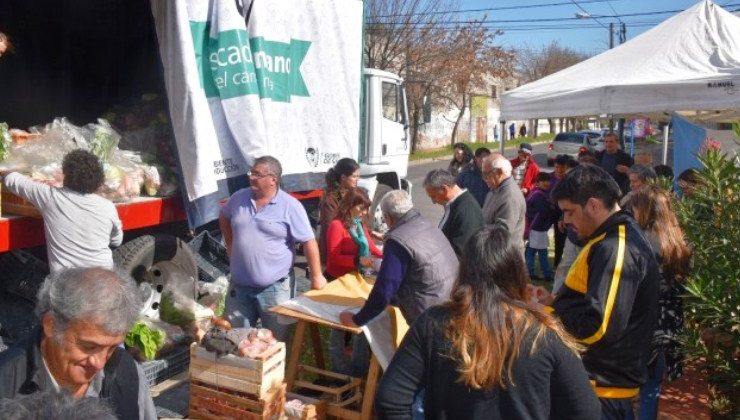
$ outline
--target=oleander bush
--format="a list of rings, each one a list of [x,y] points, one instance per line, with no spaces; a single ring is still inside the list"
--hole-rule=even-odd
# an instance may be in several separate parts
[[[684,196],[676,205],[676,213],[694,253],[692,270],[686,282],[685,313],[685,352],[691,358],[702,359],[706,370],[710,388],[710,409],[714,419],[740,419],[740,156],[737,152],[723,153],[716,142],[708,141],[704,151],[698,157],[703,166],[699,173],[700,182],[694,194]],[[736,133],[740,138],[740,128],[735,124]]]

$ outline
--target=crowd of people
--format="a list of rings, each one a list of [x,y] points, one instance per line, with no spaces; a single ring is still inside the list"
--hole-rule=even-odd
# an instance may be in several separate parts
[[[350,327],[364,326],[390,305],[397,306],[411,327],[383,376],[376,399],[376,414],[381,418],[502,418],[633,419],[633,399],[639,398],[639,419],[656,419],[661,381],[681,374],[681,354],[676,338],[682,326],[681,285],[692,255],[670,206],[674,197],[653,182],[667,170],[636,163],[620,149],[616,135],[608,134],[602,154],[583,153],[578,159],[558,155],[552,173],[541,172],[529,144],[521,144],[513,161],[482,147],[474,152],[460,143],[448,168],[429,171],[422,186],[432,202],[445,208],[439,223],[430,222],[415,209],[409,193],[396,189],[384,195],[379,204],[388,232],[375,232],[369,220],[370,196],[358,186],[359,166],[353,159],[341,159],[327,174],[317,239],[302,204],[280,188],[282,166],[273,156],[256,158],[248,174],[250,186],[234,193],[222,207],[219,224],[231,265],[231,281],[226,296],[225,315],[234,326],[264,326],[282,341],[289,340],[289,329],[268,309],[294,297],[293,266],[296,246],[303,246],[312,288],[317,289],[348,273],[374,270],[376,279],[366,303],[358,311],[340,313],[339,322]],[[25,395],[62,391],[71,398],[103,397],[108,405],[99,409],[122,418],[156,418],[142,369],[121,347],[122,339],[139,314],[134,280],[114,268],[109,247],[121,244],[121,222],[94,193],[102,178],[100,164],[87,152],[75,151],[65,157],[63,189],[34,183],[18,174],[4,174],[5,187],[36,204],[45,220],[51,274],[41,289],[36,310],[41,326],[0,356],[0,398],[16,399]],[[351,357],[347,357],[349,341],[343,333],[333,332],[330,338],[331,363],[336,371],[357,376],[365,374],[370,355],[367,340],[361,335],[353,339]],[[682,173],[678,182],[688,195],[697,179]],[[554,266],[549,265],[550,230],[555,243]],[[74,226],[73,220],[90,220]],[[543,276],[536,275],[537,261]]]

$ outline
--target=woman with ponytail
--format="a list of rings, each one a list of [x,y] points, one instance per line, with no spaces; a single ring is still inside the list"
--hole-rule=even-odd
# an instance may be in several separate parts
[[[359,164],[354,160],[350,158],[342,158],[326,173],[326,185],[323,196],[320,203],[320,212],[319,217],[321,229],[319,239],[319,245],[322,261],[325,261],[327,253],[326,244],[326,233],[331,222],[336,218],[339,205],[340,202],[348,190],[356,187],[359,179]]]
[[[459,276],[447,304],[429,309],[414,322],[382,378],[375,403],[378,418],[410,418],[415,395],[424,390],[424,414],[427,419],[441,418],[458,419],[598,419],[601,415],[601,408],[578,354],[578,346],[557,321],[536,304],[531,303],[527,285],[527,271],[519,248],[513,245],[507,228],[500,223],[477,233],[469,240],[462,255]]]

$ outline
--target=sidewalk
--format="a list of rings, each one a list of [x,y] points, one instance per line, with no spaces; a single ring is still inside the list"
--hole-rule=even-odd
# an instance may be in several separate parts
[[[427,163],[438,161],[451,161],[453,154],[441,156],[436,157],[414,160],[409,159],[408,166],[415,166]],[[518,146],[510,146],[505,148],[505,152],[517,150]],[[549,143],[551,140],[545,140],[543,141],[531,142],[532,145],[545,143]],[[492,152],[498,152],[498,148],[494,149],[496,150],[491,149]]]

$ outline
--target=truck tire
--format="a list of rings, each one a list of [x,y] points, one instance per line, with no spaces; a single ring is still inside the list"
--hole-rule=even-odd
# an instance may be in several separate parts
[[[125,243],[114,251],[113,256],[114,262],[117,268],[131,275],[138,284],[146,282],[150,284],[153,294],[148,299],[147,307],[143,308],[144,313],[158,310],[161,294],[165,289],[174,288],[196,298],[198,271],[196,260],[192,252],[185,242],[173,236],[167,235],[143,235]]]
[[[378,184],[376,188],[370,209],[369,215],[371,222],[371,229],[380,232],[384,234],[388,231],[388,227],[383,220],[380,205],[381,200],[385,194],[393,190],[391,187],[385,184]]]

